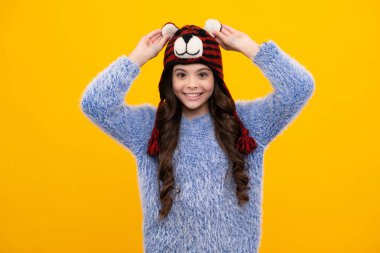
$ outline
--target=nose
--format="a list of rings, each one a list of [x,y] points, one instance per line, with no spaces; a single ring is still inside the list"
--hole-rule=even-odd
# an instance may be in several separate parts
[[[186,44],[190,41],[189,40],[194,36],[191,34],[186,34],[182,36],[182,37]]]
[[[198,87],[198,85],[196,79],[197,78],[191,77],[187,85],[188,88],[194,88]]]

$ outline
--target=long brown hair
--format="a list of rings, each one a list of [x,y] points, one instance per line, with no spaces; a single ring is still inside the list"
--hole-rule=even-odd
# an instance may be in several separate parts
[[[174,93],[172,83],[172,70],[174,66],[163,73],[163,91],[166,98],[157,111],[157,124],[159,129],[160,135],[159,143],[160,147],[160,151],[158,155],[158,182],[160,194],[159,195],[162,208],[159,212],[160,219],[166,218],[172,206],[173,200],[172,193],[175,188],[175,183],[173,170],[172,157],[178,142],[180,123],[182,112],[182,103]],[[209,112],[214,121],[216,139],[221,147],[227,155],[230,161],[228,170],[232,170],[232,175],[236,184],[236,192],[239,206],[249,201],[249,197],[246,191],[250,189],[248,185],[249,181],[245,166],[245,155],[235,149],[235,144],[241,133],[240,127],[233,116],[235,109],[235,105],[225,93],[221,90],[218,78],[213,70],[214,78],[214,91],[208,101]]]

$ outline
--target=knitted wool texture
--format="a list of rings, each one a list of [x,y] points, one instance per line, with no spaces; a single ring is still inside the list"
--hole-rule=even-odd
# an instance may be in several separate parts
[[[258,253],[261,235],[262,213],[263,155],[268,145],[279,133],[285,129],[300,112],[314,92],[314,78],[303,66],[280,49],[274,41],[263,43],[258,53],[252,60],[269,80],[275,91],[264,97],[250,100],[236,100],[236,109],[245,125],[257,142],[258,147],[247,156],[248,174],[250,180],[248,194],[250,199],[243,207],[239,207],[235,191],[236,185],[232,176],[224,178],[228,167],[228,158],[219,145],[215,137],[212,117],[208,114],[181,121],[179,142],[173,157],[173,165],[175,169],[175,180],[182,191],[174,197],[172,209],[165,220],[158,220],[158,214],[160,209],[159,188],[157,177],[157,159],[147,154],[146,149],[154,123],[157,108],[151,104],[130,105],[125,103],[125,96],[140,71],[140,67],[123,54],[96,76],[89,84],[83,93],[80,103],[81,109],[90,120],[124,147],[131,151],[137,162],[138,181],[143,213],[143,246],[146,253],[222,252],[235,253]],[[136,249],[130,248],[127,252],[136,252]]]
[[[221,87],[219,88],[230,98],[230,102],[235,106],[234,101],[224,81],[222,57],[219,45],[215,38],[210,35],[209,32],[195,25],[185,25],[185,26],[177,30],[173,37],[169,40],[165,51],[164,62],[164,67],[159,84],[160,100],[158,107],[160,107],[164,102],[166,98],[164,94],[163,80],[165,76],[169,76],[167,72],[172,71],[172,67],[177,64],[188,64],[201,63],[211,68],[216,75],[215,78],[217,78]],[[240,127],[241,131],[241,136],[236,140],[235,148],[240,152],[246,155],[252,152],[257,146],[257,144],[254,139],[249,134],[249,130],[245,128],[235,109],[233,115]],[[148,144],[147,151],[151,156],[156,156],[159,152],[159,132],[157,124],[157,115],[156,118],[151,138]],[[167,24],[172,24],[171,22],[167,22],[163,27]]]

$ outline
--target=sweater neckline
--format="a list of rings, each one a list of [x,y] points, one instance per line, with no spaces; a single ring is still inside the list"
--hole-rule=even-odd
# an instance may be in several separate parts
[[[191,135],[199,137],[205,135],[209,134],[211,130],[212,132],[213,126],[213,121],[210,112],[206,113],[192,118],[193,119],[188,119],[182,115],[180,127],[183,132],[183,134],[187,135]]]
[[[183,113],[182,115],[182,120],[189,123],[198,122],[199,122],[209,119],[211,117],[210,112],[207,112],[207,113],[194,117],[190,119],[186,118],[184,115]]]

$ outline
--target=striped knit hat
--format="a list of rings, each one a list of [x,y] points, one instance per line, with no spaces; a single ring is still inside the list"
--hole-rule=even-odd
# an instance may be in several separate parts
[[[213,19],[207,19],[204,29],[194,25],[186,25],[179,29],[175,24],[168,22],[162,27],[161,31],[163,36],[169,34],[171,37],[166,47],[164,59],[164,68],[159,85],[160,99],[158,107],[161,106],[165,98],[163,90],[163,78],[171,68],[169,67],[179,64],[184,64],[201,63],[211,68],[217,76],[222,90],[230,99],[234,104],[234,101],[224,82],[222,60],[220,48],[218,43],[215,39],[211,31],[221,31],[222,27],[221,23],[217,20]],[[257,146],[256,141],[249,135],[249,131],[244,126],[237,114],[236,109],[233,115],[239,124],[241,129],[241,135],[238,139],[234,147],[243,154],[250,154]],[[155,157],[159,152],[159,131],[157,125],[157,113],[156,116],[155,123],[147,149],[148,154]]]

